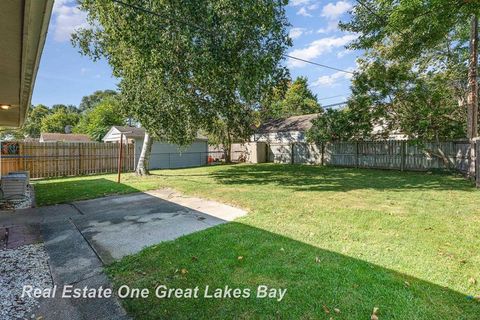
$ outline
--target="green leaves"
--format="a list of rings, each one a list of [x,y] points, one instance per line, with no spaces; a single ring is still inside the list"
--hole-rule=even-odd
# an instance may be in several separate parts
[[[347,140],[353,138],[354,134],[354,123],[350,119],[350,115],[348,109],[339,110],[335,109],[327,109],[325,113],[312,121],[312,128],[308,130],[306,135],[309,142],[316,143],[331,141]]]
[[[60,108],[55,112],[51,113],[43,118],[41,121],[40,131],[50,133],[65,133],[65,127],[68,125],[73,127],[77,124],[80,118],[79,114],[75,112]]]
[[[102,100],[93,106],[87,109],[77,125],[74,129],[75,132],[88,134],[93,140],[100,141],[110,129],[114,125],[125,125],[125,118],[119,104],[117,99],[111,97]],[[86,101],[85,97],[81,101]],[[95,94],[87,97],[96,96]]]
[[[282,55],[290,44],[286,28],[288,24],[285,15],[284,3],[272,0],[220,1],[188,1],[178,4],[157,0],[146,3],[142,1],[128,1],[133,5],[143,8],[151,13],[103,0],[86,0],[81,3],[81,9],[87,12],[94,28],[87,30],[80,30],[73,37],[74,44],[80,48],[81,52],[94,58],[106,57],[113,69],[114,75],[121,79],[119,86],[122,94],[122,104],[127,112],[132,115],[154,136],[174,143],[187,144],[192,141],[199,129],[213,130],[213,125],[217,120],[249,118],[265,92],[271,88],[286,72],[281,65]],[[242,124],[245,128],[251,124]]]
[[[480,3],[473,1],[454,1],[432,0],[425,1],[361,0],[355,7],[352,18],[349,22],[340,24],[342,29],[355,32],[360,34],[359,38],[350,45],[354,49],[385,49],[384,54],[388,58],[402,57],[406,59],[415,59],[427,50],[435,49],[438,45],[453,36],[460,40],[459,27],[468,25],[468,18],[471,14],[480,12]]]
[[[426,140],[453,139],[465,137],[467,78],[469,27],[470,16],[480,13],[480,3],[476,1],[453,1],[431,0],[426,1],[362,0],[356,5],[350,22],[340,24],[344,30],[358,33],[359,37],[351,44],[352,48],[366,50],[364,58],[359,61],[359,69],[352,82],[352,97],[349,102],[350,111],[365,112],[371,124],[383,123],[387,131],[399,131],[413,139]]]
[[[263,120],[279,118],[284,118],[297,115],[302,115],[306,114],[319,113],[324,112],[317,100],[317,98],[308,87],[308,81],[306,77],[299,77],[293,82],[289,82],[288,84],[284,81],[274,88],[271,96],[262,102],[261,115]]]

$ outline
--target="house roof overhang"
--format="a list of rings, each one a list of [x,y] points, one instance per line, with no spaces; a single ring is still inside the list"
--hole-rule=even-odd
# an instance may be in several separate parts
[[[1,0],[0,5],[0,120],[0,127],[6,127],[17,128],[23,125],[30,104],[36,76],[47,32],[54,0]]]

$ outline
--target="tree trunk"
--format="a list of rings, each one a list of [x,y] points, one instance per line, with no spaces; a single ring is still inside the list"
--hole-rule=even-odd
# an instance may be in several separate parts
[[[229,133],[227,131],[227,140],[225,144],[224,143],[225,158],[225,162],[227,163],[231,163],[231,146],[232,142],[231,141],[231,137]]]
[[[149,175],[149,160],[150,158],[153,141],[149,134],[145,131],[145,135],[142,148],[137,165],[136,172],[135,170],[136,175],[143,176]]]
[[[478,123],[478,86],[477,79],[478,57],[478,19],[476,15],[473,15],[471,19],[470,49],[468,77],[468,82],[469,90],[467,100],[467,137],[470,143],[469,152],[469,164],[468,175],[471,179],[475,179],[475,143],[474,139],[478,134],[477,121]]]

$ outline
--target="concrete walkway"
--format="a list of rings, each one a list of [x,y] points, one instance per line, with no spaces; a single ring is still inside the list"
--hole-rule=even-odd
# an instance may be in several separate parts
[[[73,204],[81,212],[83,216],[74,216],[72,220],[97,253],[103,262],[108,264],[127,255],[133,254],[148,246],[164,241],[172,240],[181,236],[233,220],[246,214],[243,210],[212,201],[191,197],[186,197],[170,189],[164,189],[156,191],[119,196],[108,197],[78,202]]]
[[[76,288],[81,288],[85,286],[97,288],[101,285],[105,287],[112,287],[103,271],[101,262],[72,222],[71,218],[80,214],[72,205],[59,205],[55,206],[20,210],[13,213],[0,213],[0,228],[19,229],[27,225],[29,230],[35,227],[41,233],[49,259],[49,263],[53,284],[60,288],[66,285],[72,285]],[[48,299],[40,299],[40,309],[35,312],[36,316],[43,316],[43,319],[51,319],[55,320],[66,319],[72,320],[89,319],[129,319],[116,298],[104,299],[61,299],[57,293],[57,297]]]
[[[103,271],[103,266],[126,255],[133,254],[148,246],[230,221],[246,214],[243,210],[212,201],[182,195],[168,188],[150,192],[108,197],[76,202],[71,204],[20,210],[14,213],[0,213],[0,228],[24,226],[33,226],[39,229],[44,240],[54,284],[60,287],[67,284],[71,284],[78,288],[89,287],[112,287]],[[41,315],[46,319],[127,319],[126,315],[116,298],[106,299],[62,299],[58,297],[42,300],[40,309],[36,314]]]

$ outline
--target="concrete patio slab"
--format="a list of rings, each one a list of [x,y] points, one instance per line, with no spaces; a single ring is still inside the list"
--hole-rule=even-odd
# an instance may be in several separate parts
[[[104,263],[108,264],[127,255],[133,254],[148,246],[164,241],[172,240],[184,235],[211,227],[245,215],[246,211],[216,202],[193,197],[188,197],[169,189],[164,189],[150,192],[109,197],[77,202],[73,204],[83,215],[72,217],[74,223],[97,253]]]
[[[101,273],[103,267],[101,262],[72,222],[68,220],[51,224],[43,225],[42,231],[45,242],[45,247],[49,255],[49,262],[51,269],[53,279],[55,284],[62,286],[66,284],[72,284]]]
[[[49,259],[49,264],[53,283],[60,287],[68,284],[80,288],[111,287],[110,283],[103,270],[103,264],[109,263],[126,255],[135,253],[146,247],[233,220],[246,214],[243,210],[213,201],[192,197],[188,197],[169,189],[165,189],[150,192],[108,197],[54,206],[20,210],[13,212],[0,212],[0,246],[7,246],[10,238],[13,246],[43,240]],[[50,299],[42,299],[36,314],[48,319],[129,319],[115,297],[104,299],[62,299],[57,297]],[[5,230],[14,230],[13,238],[8,237]]]
[[[37,243],[41,242],[41,236],[40,229],[38,225],[20,225],[16,226],[11,226],[7,228],[0,228],[0,242],[2,242],[2,236],[3,234],[5,245],[5,249],[15,249],[21,246],[26,245]]]

